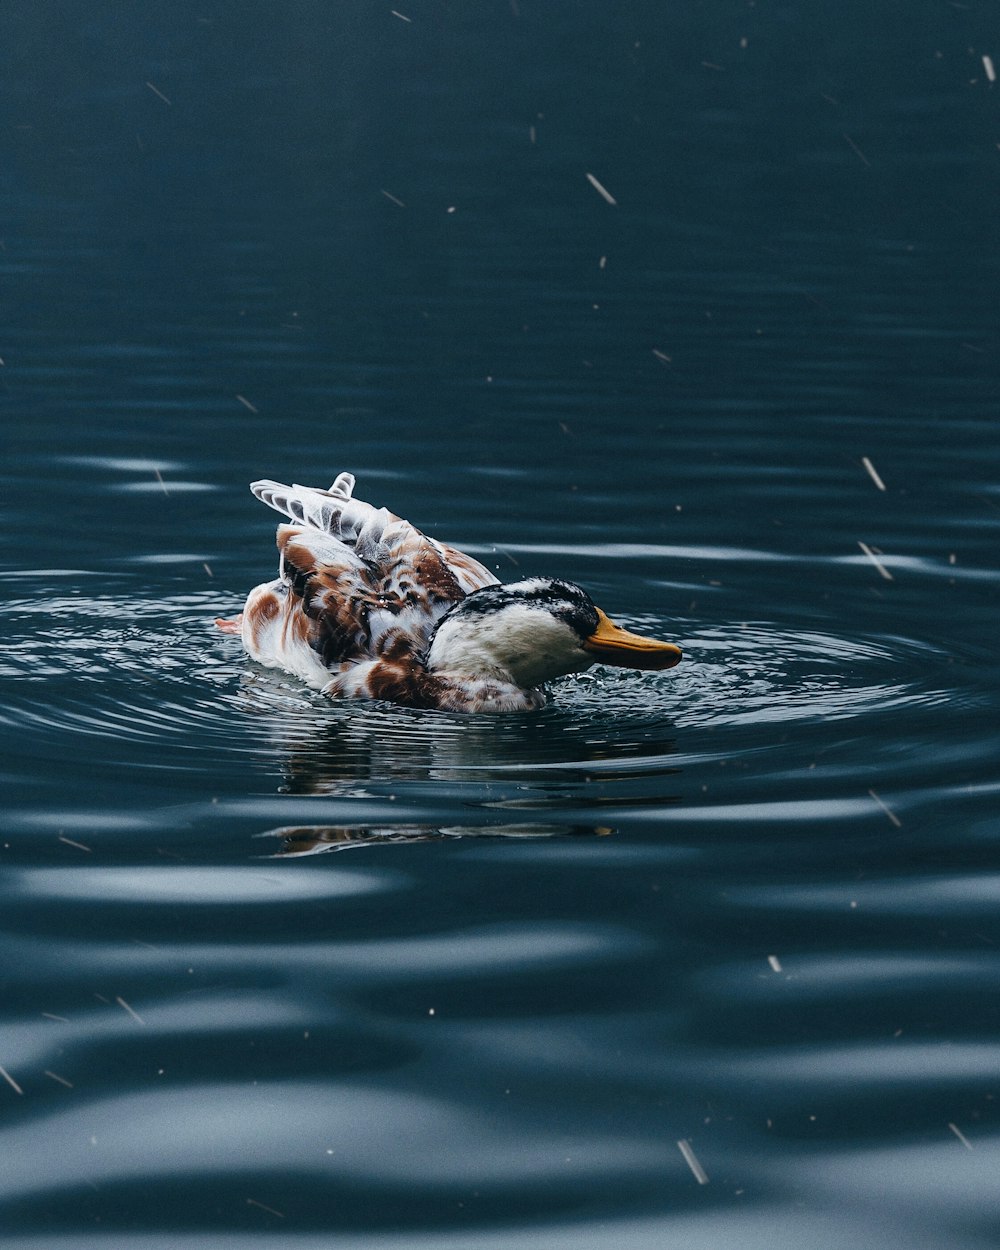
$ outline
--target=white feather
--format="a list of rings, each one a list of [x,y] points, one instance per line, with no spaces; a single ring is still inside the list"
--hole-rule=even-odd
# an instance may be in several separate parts
[[[543,607],[524,603],[511,603],[477,615],[457,612],[445,619],[438,628],[428,655],[428,668],[430,672],[471,677],[488,677],[513,682],[521,688],[529,689],[559,676],[591,667],[595,658],[582,649],[580,639],[568,625]]]

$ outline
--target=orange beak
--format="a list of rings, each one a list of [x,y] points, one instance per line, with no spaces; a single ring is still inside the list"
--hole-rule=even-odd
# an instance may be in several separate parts
[[[644,670],[664,670],[677,664],[683,655],[681,649],[673,644],[646,638],[629,632],[614,623],[598,608],[598,627],[582,644],[585,650],[594,654],[598,661],[605,664]]]

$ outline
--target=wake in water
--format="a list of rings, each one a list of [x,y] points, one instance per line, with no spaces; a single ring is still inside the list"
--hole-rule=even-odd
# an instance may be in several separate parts
[[[762,622],[700,627],[683,641],[688,661],[665,683],[657,674],[600,668],[556,682],[557,699],[538,716],[467,717],[361,702],[338,705],[285,676],[257,667],[211,625],[220,597],[208,590],[156,600],[127,592],[94,595],[83,582],[74,594],[64,586],[2,608],[5,642],[0,661],[0,713],[34,752],[64,752],[67,735],[115,744],[114,756],[125,766],[168,768],[218,771],[264,763],[281,768],[286,792],[326,795],[361,785],[381,791],[402,782],[504,783],[553,771],[573,786],[591,777],[658,775],[691,754],[752,750],[754,728],[779,723],[791,730],[835,719],[849,721],[976,696],[947,686],[945,657],[924,643],[899,637],[864,637],[781,630]],[[663,622],[645,618],[636,625],[654,632]]]
[[[922,642],[896,637],[867,637],[781,630],[762,622],[697,627],[684,642],[687,660],[668,682],[649,672],[597,669],[559,681],[556,701],[536,715],[469,717],[361,701],[335,702],[279,673],[253,665],[211,622],[224,603],[210,590],[156,599],[128,591],[95,594],[85,583],[3,606],[5,644],[0,653],[0,716],[16,727],[21,751],[59,763],[74,740],[98,768],[171,771],[247,793],[280,793],[285,808],[254,812],[257,833],[271,832],[270,853],[305,854],[337,846],[486,834],[518,839],[577,833],[601,834],[642,815],[668,814],[685,796],[681,775],[703,764],[738,765],[751,754],[772,751],[778,768],[790,734],[800,741],[833,719],[867,725],[890,715],[887,743],[900,710],[913,717],[946,701],[975,700],[975,691],[950,688],[946,657]],[[904,762],[898,750],[879,762],[879,785],[887,785]],[[654,633],[663,622],[648,618],[636,624]],[[828,794],[840,793],[834,768]]]

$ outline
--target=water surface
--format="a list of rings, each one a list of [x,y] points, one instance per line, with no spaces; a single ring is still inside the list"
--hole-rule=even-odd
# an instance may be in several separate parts
[[[4,491],[2,636],[4,1040],[0,1046],[5,1244],[54,1247],[461,1247],[994,1245],[1000,1055],[997,805],[998,712],[997,127],[992,11],[986,5],[815,6],[561,5],[271,7],[220,0],[197,11],[15,6],[3,16]],[[273,519],[245,490],[260,475],[325,485],[343,468],[358,474],[357,493],[476,555],[506,579],[542,572],[578,580],[615,619],[681,643],[685,661],[664,675],[596,670],[558,683],[541,715],[495,720],[328,702],[284,676],[255,668],[211,623],[274,571]]]

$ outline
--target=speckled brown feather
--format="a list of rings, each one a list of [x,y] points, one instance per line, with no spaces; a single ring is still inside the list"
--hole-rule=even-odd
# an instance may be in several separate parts
[[[429,539],[402,521],[395,526],[391,542],[382,546],[378,563],[350,558],[350,553],[335,564],[309,530],[285,524],[279,528],[278,541],[286,576],[302,613],[311,623],[310,642],[328,667],[385,656],[423,653],[437,620],[452,606],[466,596],[458,580]]]
[[[384,699],[419,707],[441,706],[440,681],[427,673],[422,660],[437,621],[471,591],[498,581],[483,565],[456,549],[434,541],[394,514],[351,498],[353,477],[342,473],[328,492],[264,481],[251,485],[254,494],[295,521],[278,527],[281,577],[252,591],[242,617],[241,634],[247,651],[262,663],[283,667],[333,695]]]

